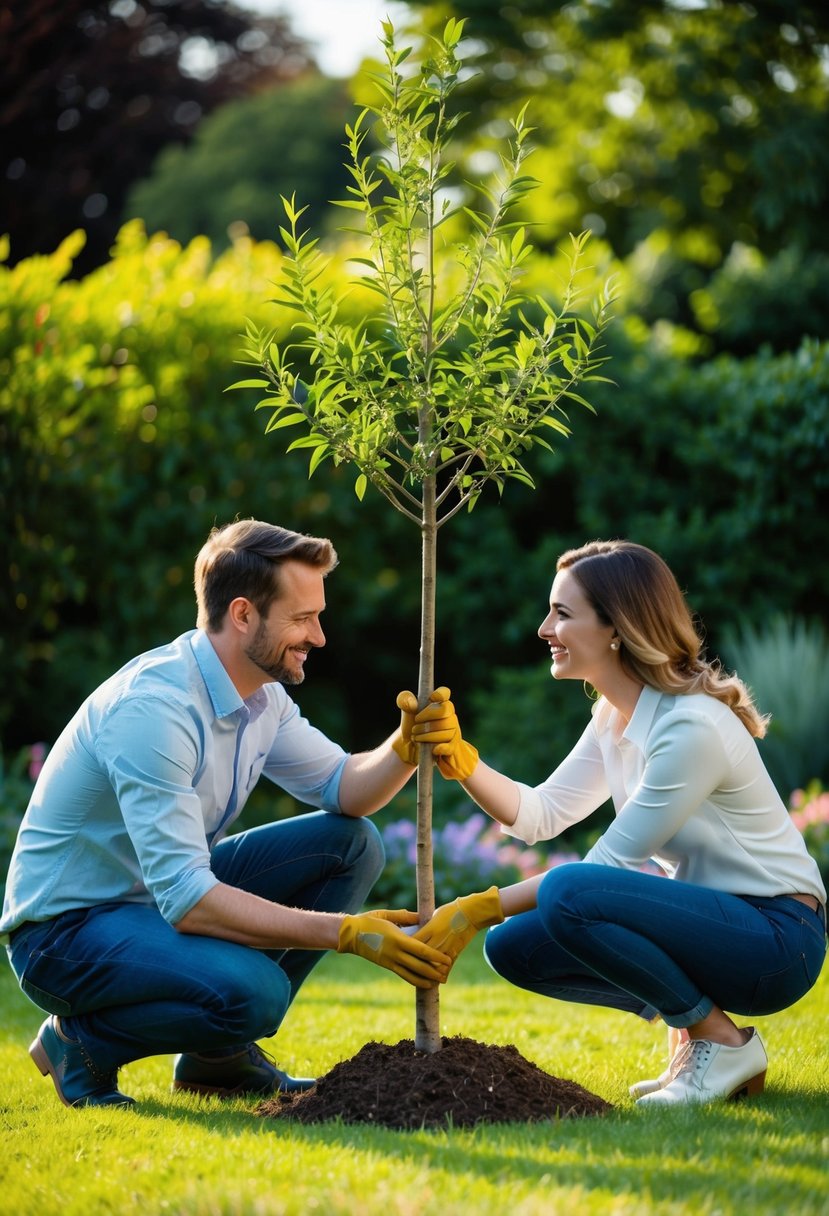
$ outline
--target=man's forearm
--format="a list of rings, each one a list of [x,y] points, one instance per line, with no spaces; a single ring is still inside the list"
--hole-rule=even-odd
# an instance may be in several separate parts
[[[297,909],[278,904],[220,882],[198,901],[174,927],[181,933],[220,938],[259,949],[302,948],[323,950],[337,948],[339,929],[344,916],[338,914]]]
[[[350,755],[343,769],[339,791],[340,806],[344,814],[355,817],[369,815],[385,806],[406,783],[415,771],[414,767],[402,761],[391,746],[393,736],[372,751]]]

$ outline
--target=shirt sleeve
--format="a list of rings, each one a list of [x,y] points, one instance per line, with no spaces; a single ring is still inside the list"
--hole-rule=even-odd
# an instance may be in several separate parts
[[[166,920],[175,925],[218,881],[212,873],[201,804],[193,785],[203,752],[198,725],[183,707],[155,696],[123,700],[109,713],[97,736],[97,756],[113,787],[127,832],[139,862],[144,884]]]
[[[339,789],[342,770],[348,757],[348,753],[305,719],[296,704],[286,697],[286,702],[277,732],[268,752],[263,769],[264,775],[297,799],[325,810],[340,812]]]
[[[502,831],[531,845],[557,836],[570,826],[590,815],[609,798],[609,789],[602,755],[594,723],[591,720],[578,742],[566,758],[540,786],[532,787],[518,782],[520,797],[518,813],[515,822],[510,826],[503,826]]]
[[[638,868],[664,846],[726,777],[729,768],[725,745],[715,723],[703,714],[692,710],[681,709],[668,715],[656,725],[646,743],[644,771],[637,788],[621,809],[614,821],[584,858],[585,861],[625,868]]]

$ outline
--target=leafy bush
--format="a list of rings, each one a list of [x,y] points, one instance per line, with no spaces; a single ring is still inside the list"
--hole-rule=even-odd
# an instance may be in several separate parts
[[[820,622],[779,615],[761,627],[746,625],[729,630],[724,639],[723,650],[729,661],[751,688],[761,711],[772,715],[766,737],[759,742],[759,749],[781,796],[785,798],[792,789],[804,786],[813,779],[829,780],[829,637]]]
[[[765,258],[759,250],[737,242],[725,262],[706,286],[692,293],[691,302],[698,322],[704,330],[711,333],[718,346],[736,354],[749,355],[766,345],[777,351],[798,349],[804,334],[819,335],[829,333],[829,300],[825,289],[829,271],[829,254],[793,247],[782,248],[773,258]]]
[[[262,453],[257,419],[246,403],[224,395],[239,346],[239,317],[256,315],[280,264],[275,246],[242,240],[216,260],[203,238],[183,247],[163,236],[148,239],[137,222],[123,229],[111,263],[80,281],[64,281],[83,238],[79,233],[49,257],[32,258],[0,273],[0,507],[4,515],[9,592],[0,603],[0,674],[6,695],[0,706],[0,723],[9,746],[22,746],[28,736],[54,738],[84,695],[137,651],[166,641],[193,624],[192,563],[211,526],[241,515],[268,518],[313,533],[331,530],[340,548],[354,527],[351,485],[342,487],[343,507],[332,508],[338,478],[310,489],[303,459]],[[374,587],[397,546],[379,531],[376,549],[354,544],[355,597],[372,603]],[[325,723],[333,729],[351,717],[342,710],[337,675],[322,680],[319,692]]]

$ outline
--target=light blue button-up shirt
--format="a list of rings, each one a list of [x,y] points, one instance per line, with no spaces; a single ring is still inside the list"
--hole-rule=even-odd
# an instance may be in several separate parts
[[[166,645],[135,658],[92,693],[65,728],[46,759],[23,820],[9,870],[0,933],[4,937],[22,922],[47,920],[67,910],[112,901],[155,903],[170,924],[179,921],[217,882],[210,865],[210,851],[241,812],[254,785],[262,774],[304,803],[338,813],[339,784],[347,753],[306,721],[281,684],[271,682],[243,701],[204,632],[195,629]]]

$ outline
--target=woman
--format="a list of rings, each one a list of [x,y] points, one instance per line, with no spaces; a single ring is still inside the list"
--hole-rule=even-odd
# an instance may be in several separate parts
[[[431,744],[442,775],[461,781],[468,794],[509,834],[530,844],[555,837],[612,798],[616,819],[582,860],[510,887],[459,898],[439,909],[416,936],[455,958],[479,929],[490,925],[484,952],[493,970],[519,987],[560,999],[607,1006],[667,1022],[675,1050],[662,1077],[630,1087],[642,1107],[709,1101],[762,1091],[767,1063],[765,1048],[753,1027],[739,1027],[725,1011],[748,1017],[770,1014],[792,1005],[815,984],[825,955],[826,893],[818,871],[762,763],[755,741],[767,727],[742,682],[701,658],[701,643],[680,589],[665,562],[650,549],[625,541],[595,542],[565,553],[558,562],[547,615],[537,633],[550,646],[553,678],[583,681],[598,693],[590,724],[570,754],[544,783],[532,789],[490,768],[463,738],[455,714],[446,719],[447,704],[433,704],[412,717],[412,739]],[[643,870],[651,858],[659,862],[672,879]]]

